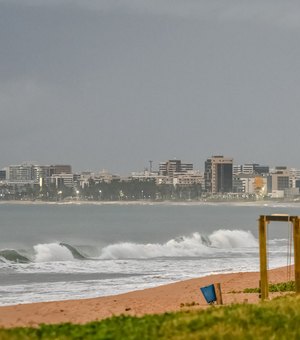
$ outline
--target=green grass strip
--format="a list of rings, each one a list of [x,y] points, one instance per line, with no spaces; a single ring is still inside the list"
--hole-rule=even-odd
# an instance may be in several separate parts
[[[300,339],[300,298],[294,295],[279,298],[258,305],[244,304],[208,308],[207,310],[186,312],[168,313],[161,315],[149,315],[142,317],[123,316],[110,318],[99,322],[94,322],[84,325],[65,324],[57,325],[43,325],[38,328],[30,328],[0,329],[0,340],[22,340],[32,339],[53,340],[80,339],[84,340],[101,339],[136,339],[140,340],[155,339],[259,339]]]
[[[269,292],[294,292],[295,290],[295,281],[287,281],[289,282],[285,282],[274,284],[269,284]],[[243,293],[260,293],[260,288],[247,288],[243,290]]]

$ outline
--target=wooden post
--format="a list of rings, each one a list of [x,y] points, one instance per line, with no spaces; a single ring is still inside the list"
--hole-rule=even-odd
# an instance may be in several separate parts
[[[218,306],[219,305],[223,305],[222,295],[221,288],[221,284],[219,283],[215,283],[214,285],[216,296]]]
[[[295,276],[295,280],[296,294],[300,294],[300,224],[299,217],[295,217],[293,220],[293,231],[294,251],[294,264]]]
[[[269,292],[268,287],[268,283],[267,262],[267,248],[266,244],[267,240],[266,230],[267,224],[265,216],[260,216],[259,223],[259,238],[260,260],[260,270],[261,292],[261,297],[262,301],[268,298],[268,294]]]

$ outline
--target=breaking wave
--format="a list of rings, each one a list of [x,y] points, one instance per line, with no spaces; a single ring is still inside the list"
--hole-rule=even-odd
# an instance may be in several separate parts
[[[8,261],[12,262],[21,263],[26,263],[30,262],[30,259],[22,255],[17,251],[12,249],[5,249],[0,251],[0,259],[4,262]]]
[[[66,243],[53,243],[49,244],[39,244],[34,247],[35,255],[34,262],[44,262],[65,261],[71,261],[75,259],[80,260],[88,259],[77,249],[73,246]]]
[[[219,230],[214,232],[208,237],[213,247],[226,249],[235,248],[255,247],[259,245],[257,241],[250,231],[234,230]]]
[[[31,250],[28,255],[22,255],[19,250],[9,249],[0,250],[0,261],[3,262],[24,263],[35,262],[48,262],[63,261],[84,260],[89,258],[84,256],[77,248],[66,243],[52,243],[48,244],[38,244],[33,247],[33,254]]]
[[[251,233],[251,232],[236,230],[218,230],[207,236],[203,236],[199,233],[194,233],[190,236],[185,236],[170,240],[163,244],[139,244],[127,242],[110,245],[102,249],[100,259],[128,259],[133,258],[137,259],[161,257],[189,257],[202,256],[215,253],[222,250],[257,247],[257,241]]]
[[[223,253],[234,250],[238,251],[240,250],[257,248],[258,242],[250,231],[234,230],[218,230],[209,235],[202,235],[196,232],[189,236],[183,236],[172,239],[164,243],[156,243],[140,244],[129,242],[124,242],[108,245],[100,250],[100,256],[96,258],[95,257],[84,255],[79,246],[74,246],[64,242],[59,243],[37,244],[28,253],[15,250],[0,250],[0,261],[5,262],[23,263],[34,262],[38,263],[43,262],[71,261],[78,260],[97,260],[120,259],[141,259],[165,257],[198,257]]]

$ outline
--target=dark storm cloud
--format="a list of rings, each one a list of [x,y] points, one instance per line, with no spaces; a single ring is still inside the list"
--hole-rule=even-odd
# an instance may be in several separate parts
[[[146,166],[149,158],[157,162],[176,156],[202,167],[203,160],[212,154],[223,154],[234,157],[237,162],[257,161],[263,163],[292,165],[300,167],[300,160],[296,157],[298,140],[300,67],[299,62],[300,5],[293,1],[129,1],[21,1],[0,1],[0,108],[1,112],[0,149],[2,166],[27,160],[36,160],[41,163],[70,162],[77,170],[106,168],[123,173]]]

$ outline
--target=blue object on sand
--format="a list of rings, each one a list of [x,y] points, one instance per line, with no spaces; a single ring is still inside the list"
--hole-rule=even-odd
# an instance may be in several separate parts
[[[208,304],[215,302],[217,300],[216,297],[215,289],[213,284],[211,284],[211,285],[200,288],[201,291],[204,296],[205,299]]]

